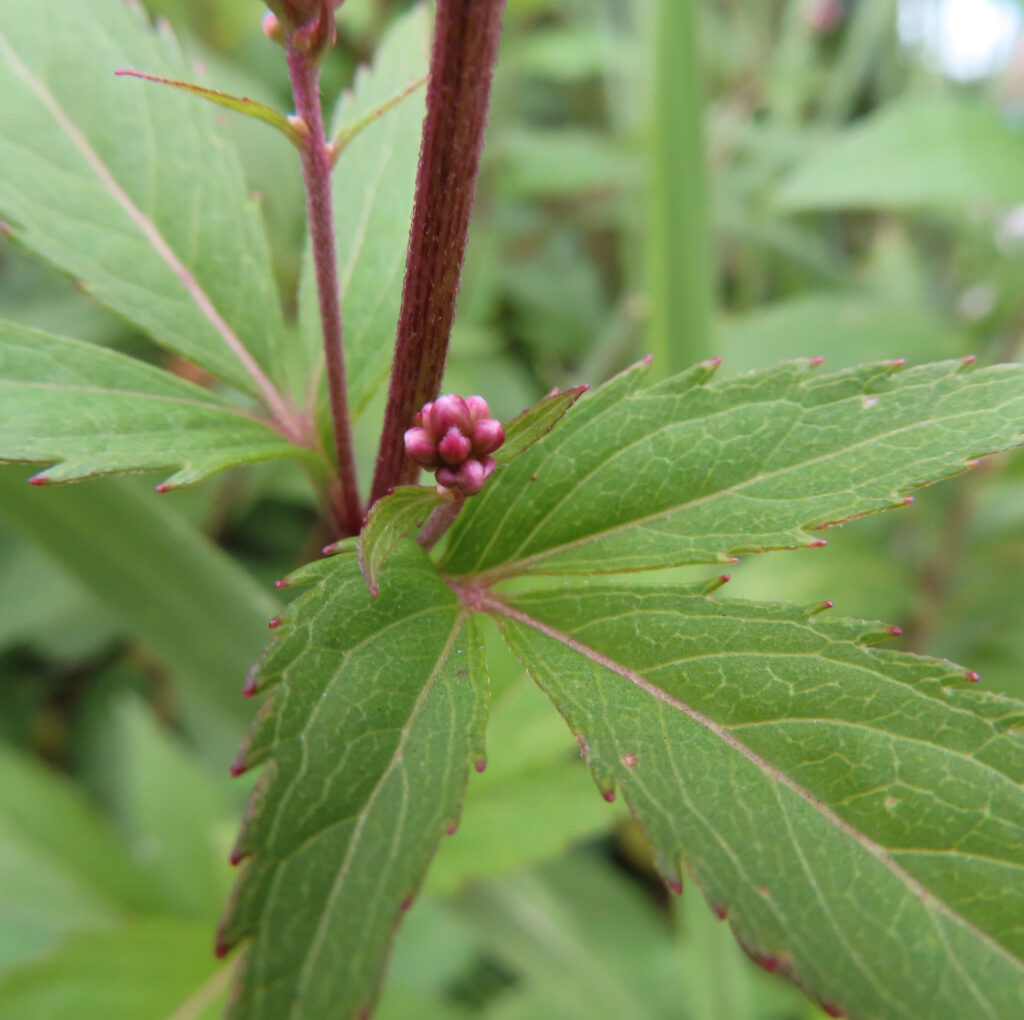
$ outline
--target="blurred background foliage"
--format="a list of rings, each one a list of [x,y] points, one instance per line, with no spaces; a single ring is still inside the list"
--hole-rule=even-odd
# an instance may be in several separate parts
[[[599,381],[651,350],[662,374],[720,353],[727,374],[798,356],[824,356],[831,368],[896,356],[917,362],[973,354],[988,362],[1018,357],[1024,318],[1024,11],[1007,0],[511,0],[446,389],[482,393],[507,418],[554,386]],[[253,709],[238,694],[278,603],[269,582],[316,555],[327,535],[297,470],[265,464],[156,500],[146,479],[107,480],[38,493],[24,485],[24,469],[0,470],[0,1015],[9,1020],[196,1018],[220,1015],[232,968],[212,959],[210,934],[233,877],[226,859],[247,790],[226,769]],[[478,1017],[752,1020],[822,1016],[794,990],[752,966],[694,889],[671,899],[653,874],[644,840],[623,811],[599,799],[564,726],[493,636],[493,713],[487,773],[471,781],[461,832],[446,843],[399,938],[379,1015],[385,1020]],[[997,460],[924,495],[913,507],[830,532],[828,550],[752,558],[735,568],[731,594],[803,602],[832,598],[839,612],[902,624],[902,647],[953,658],[981,672],[987,687],[1024,696],[1024,459]],[[281,54],[263,39],[254,0],[146,0],[154,15],[169,18],[214,85],[289,108]],[[0,316],[123,349],[153,361],[163,356],[48,268],[0,246]],[[234,121],[252,188],[261,195],[285,305],[294,310],[304,223],[296,155],[261,124]],[[337,96],[405,1],[348,0],[340,14],[340,43],[325,69],[325,96]],[[373,455],[380,400],[360,424],[364,476]]]

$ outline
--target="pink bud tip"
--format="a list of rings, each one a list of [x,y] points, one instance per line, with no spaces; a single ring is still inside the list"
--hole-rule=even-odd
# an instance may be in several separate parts
[[[731,574],[723,574],[719,576],[719,580],[723,585],[727,583],[731,580]]]
[[[471,432],[470,413],[465,400],[458,395],[448,394],[440,397],[433,403],[427,416],[425,416],[424,423],[435,436],[445,436],[453,426],[463,432]]]
[[[888,628],[888,630],[890,635],[894,637],[898,637],[902,635],[903,632],[901,627],[897,626],[892,626]]]
[[[811,543],[811,547],[815,547],[819,548],[827,546],[828,544],[827,540],[823,539],[819,539]]]
[[[822,356],[815,356],[810,358],[808,364],[812,367],[818,367],[825,363],[825,358]]]
[[[972,683],[978,683],[981,679],[980,675],[976,672],[972,671],[968,671],[965,675],[967,680]]]
[[[257,682],[255,676],[248,676],[244,684],[242,691],[242,695],[247,698],[253,697],[257,692]]]
[[[463,463],[472,451],[472,441],[460,431],[457,427],[453,426],[446,433],[443,438],[437,445],[436,449],[442,460],[451,467],[457,467]]]
[[[968,355],[961,359],[963,367],[967,367],[975,363],[977,359],[977,355]]]
[[[159,494],[165,493],[171,490],[171,486],[167,483],[161,483],[155,487],[155,492]]]
[[[275,629],[279,627],[283,622],[280,617],[272,617],[268,622],[268,629]]]
[[[478,759],[474,764],[475,769],[478,773],[482,773],[486,770],[487,763],[485,759]]]
[[[490,418],[490,411],[488,403],[482,396],[476,395],[465,398],[465,403],[469,412],[470,424],[474,427],[478,422]]]
[[[898,369],[906,366],[907,362],[907,358],[899,358],[893,359],[889,362],[891,368]]]
[[[650,365],[653,361],[653,354],[647,354],[641,359],[642,363],[646,365]]]
[[[274,588],[279,590],[287,588],[290,586],[290,581],[286,578],[285,578],[274,581]]]
[[[472,451],[479,456],[485,456],[496,451],[505,442],[505,432],[500,422],[493,418],[484,418],[475,424],[472,434]]]
[[[609,789],[602,792],[602,796],[606,802],[611,803],[615,801],[616,797],[616,793],[614,789]]]
[[[683,885],[681,881],[677,879],[668,879],[666,882],[667,886],[672,893],[677,896],[682,895],[683,889]]]
[[[829,609],[834,608],[834,602],[831,600],[826,600],[822,603],[823,609]]]
[[[438,448],[433,436],[427,428],[421,427],[415,427],[406,431],[404,435],[405,448],[407,456],[421,466],[429,468],[439,466]]]
[[[278,44],[284,44],[285,40],[285,35],[279,20],[273,12],[268,11],[265,15],[262,22],[262,30],[267,39]]]
[[[330,544],[322,548],[321,552],[323,556],[328,556],[333,555],[336,551],[334,544]]]
[[[37,475],[32,477],[28,480],[30,485],[37,486],[45,486],[49,484],[49,480],[42,476]]]
[[[722,356],[718,356],[706,360],[701,363],[706,369],[717,369],[722,363]]]
[[[916,499],[912,496],[907,496],[902,499],[902,505],[906,506],[915,503]]]

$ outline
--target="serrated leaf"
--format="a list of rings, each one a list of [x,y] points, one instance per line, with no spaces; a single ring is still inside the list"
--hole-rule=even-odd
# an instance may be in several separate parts
[[[380,572],[401,541],[409,532],[425,523],[434,509],[452,500],[439,492],[437,487],[415,486],[400,486],[374,504],[358,537],[359,560],[361,569],[372,594],[378,595]]]
[[[0,21],[0,211],[17,241],[77,278],[92,295],[151,335],[157,342],[253,395],[267,397],[268,379],[282,377],[284,326],[258,207],[246,194],[242,171],[230,137],[211,110],[187,96],[114,77],[115,70],[136,62],[165,77],[188,78],[191,72],[169,30],[153,31],[141,6],[114,0],[40,0],[32,4],[4,4]]]
[[[1024,862],[1024,743],[1009,730],[1024,710],[1022,703],[966,688],[966,673],[949,663],[866,646],[886,630],[860,621],[823,621],[784,605],[715,601],[690,589],[661,591],[592,586],[518,596],[512,605],[491,604],[510,642],[585,745],[588,762],[602,791],[620,790],[653,839],[659,866],[672,885],[686,868],[753,957],[789,975],[815,997],[856,1017],[917,1018],[1014,1017],[1024,1011],[1024,887],[1019,878]]]
[[[505,442],[493,455],[499,464],[509,462],[517,457],[548,433],[587,390],[589,386],[583,385],[551,393],[533,407],[525,410],[505,425]]]
[[[423,89],[412,92],[393,109],[364,128],[348,142],[334,172],[334,212],[351,414],[358,416],[385,377],[392,358],[412,210],[425,101]],[[420,4],[392,25],[374,58],[372,68],[359,70],[353,90],[343,96],[334,117],[334,130],[356,123],[426,74],[430,21],[426,5]],[[317,386],[322,382],[322,340],[311,254],[307,244],[300,301],[306,348],[313,364],[321,367],[314,373]]]
[[[191,484],[224,469],[246,463],[293,455],[315,462],[314,452],[291,443],[269,424],[227,403],[214,393],[133,358],[83,342],[0,322],[0,461],[59,462],[36,477],[43,482],[67,482],[106,473],[173,468],[177,471],[160,486],[162,490]]]
[[[356,1017],[373,1004],[393,931],[403,908],[419,888],[426,866],[445,830],[455,825],[470,763],[480,759],[486,699],[481,647],[474,626],[420,548],[407,542],[391,561],[378,599],[369,596],[355,556],[345,555],[324,561],[330,568],[315,587],[291,604],[282,634],[263,661],[255,687],[272,693],[237,761],[241,768],[268,763],[254,793],[234,856],[247,859],[221,928],[221,949],[246,940],[240,985],[230,1014],[245,1020]]]
[[[468,505],[454,527],[441,565],[448,574],[478,573],[491,580],[520,573],[612,572],[727,560],[740,553],[825,544],[812,530],[902,504],[906,491],[963,470],[972,458],[1017,445],[1024,430],[1024,366],[1010,364],[966,372],[964,362],[946,362],[898,371],[895,363],[870,365],[820,376],[810,362],[796,362],[710,385],[713,363],[703,364],[653,387],[639,388],[641,365],[601,388],[537,446],[514,462]]]
[[[962,208],[964,204],[1010,205],[1024,200],[1024,141],[1019,132],[1005,122],[992,104],[947,98],[912,98],[889,104],[814,150],[783,186],[776,201],[786,210],[853,208],[897,209],[933,206]]]

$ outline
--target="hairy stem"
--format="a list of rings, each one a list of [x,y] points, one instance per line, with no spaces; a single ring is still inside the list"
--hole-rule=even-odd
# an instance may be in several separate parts
[[[332,157],[325,133],[319,90],[319,72],[316,60],[307,53],[289,47],[288,63],[297,113],[308,129],[301,157],[322,326],[327,380],[333,428],[339,485],[333,486],[332,511],[343,537],[359,532],[363,514],[360,501],[349,414],[343,343],[343,333],[334,231],[331,186]]]
[[[427,551],[433,548],[440,539],[448,530],[458,517],[465,503],[465,497],[460,494],[456,494],[456,498],[451,502],[443,504],[435,509],[420,533],[417,540],[420,545]]]
[[[505,0],[438,0],[415,204],[388,401],[371,496],[371,503],[396,485],[415,482],[420,468],[405,456],[403,435],[422,405],[439,394],[463,262],[497,55]]]

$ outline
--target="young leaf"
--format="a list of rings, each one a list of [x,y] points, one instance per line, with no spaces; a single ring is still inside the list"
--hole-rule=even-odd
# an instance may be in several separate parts
[[[392,357],[409,232],[425,102],[423,90],[416,90],[348,142],[334,172],[334,209],[351,413],[358,415],[385,377]],[[358,72],[353,92],[344,95],[334,116],[335,128],[351,125],[393,98],[397,92],[426,74],[430,20],[426,4],[421,4],[397,21],[385,37],[370,69]],[[321,341],[311,255],[307,249],[300,300],[306,346],[313,365],[322,364]]]
[[[789,363],[710,386],[711,361],[653,387],[637,389],[637,368],[599,390],[537,446],[512,464],[468,505],[453,529],[442,566],[447,573],[483,573],[489,580],[530,571],[542,573],[608,572],[727,560],[739,553],[825,544],[810,530],[902,504],[907,490],[966,469],[972,458],[1016,445],[1024,431],[1024,366],[1010,364],[966,372],[966,362],[946,362],[897,372],[900,363],[883,363],[823,376],[813,371],[813,362]]]
[[[280,132],[297,147],[302,147],[304,136],[301,130],[283,114],[263,103],[244,97],[237,96],[192,83],[159,76],[141,71],[124,69],[116,72],[119,76],[135,77],[153,83],[176,89],[267,124]]]
[[[493,454],[499,465],[513,460],[549,432],[588,389],[587,384],[551,393],[533,407],[525,410],[505,425],[505,443]]]
[[[246,195],[241,169],[231,139],[208,107],[176,91],[144,87],[114,76],[115,70],[137,61],[163,77],[188,78],[188,67],[169,31],[152,32],[141,6],[116,0],[40,0],[31,4],[4,4],[0,16],[0,210],[16,240],[78,279],[90,294],[140,327],[161,344],[273,406],[277,398],[271,379],[281,377],[284,326],[258,208]]]
[[[373,1005],[395,923],[420,886],[428,862],[445,830],[454,829],[469,766],[481,761],[486,695],[480,644],[473,624],[420,548],[408,542],[392,559],[377,599],[369,597],[355,556],[343,555],[318,563],[320,583],[291,604],[281,635],[263,662],[253,688],[273,691],[236,763],[235,771],[268,762],[255,790],[234,856],[249,857],[221,926],[220,951],[248,938],[239,985],[230,1015],[250,1020],[360,1015]]]
[[[112,472],[177,468],[176,472],[159,486],[162,491],[193,483],[238,464],[294,455],[316,461],[312,450],[292,444],[266,423],[234,407],[214,393],[133,358],[94,345],[0,322],[0,460],[30,462],[59,461],[55,466],[35,476],[38,483],[72,481]]]
[[[373,505],[358,539],[359,560],[361,569],[372,594],[378,595],[380,574],[386,562],[402,540],[411,530],[422,525],[436,508],[452,499],[438,492],[438,487],[414,486],[400,486]]]
[[[970,675],[949,663],[866,647],[890,631],[854,620],[823,622],[788,605],[714,601],[692,588],[664,591],[590,586],[518,596],[512,605],[491,604],[511,644],[579,736],[596,781],[609,798],[618,788],[650,834],[662,872],[674,887],[686,867],[755,960],[788,974],[811,994],[851,1015],[907,1018],[1011,1017],[1024,1011],[1024,890],[1018,876],[1024,861],[1024,747],[1011,729],[1024,721],[1024,703],[964,688]]]

